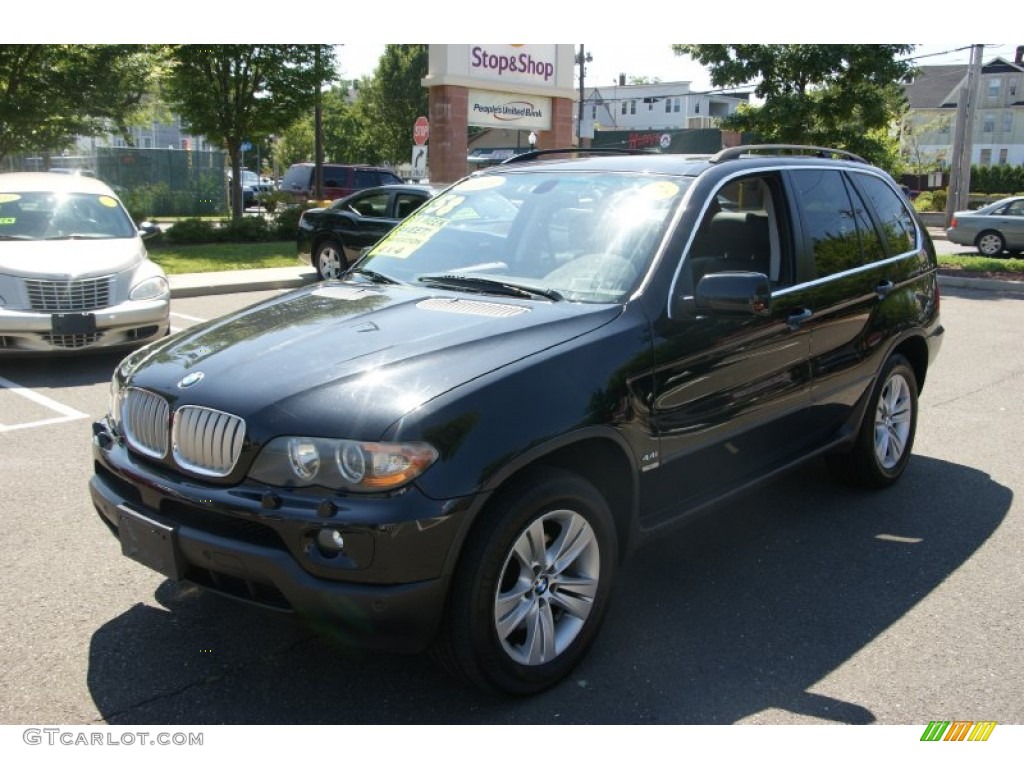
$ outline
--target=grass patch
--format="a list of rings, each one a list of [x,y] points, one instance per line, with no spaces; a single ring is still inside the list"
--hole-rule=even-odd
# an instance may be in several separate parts
[[[1018,258],[992,258],[979,255],[938,255],[939,268],[954,269],[966,272],[993,273],[1007,272],[1020,274],[1024,274],[1024,259]]]
[[[164,269],[167,274],[177,274],[235,270],[302,266],[297,258],[295,243],[288,241],[200,244],[170,246],[158,245],[148,246],[150,258]]]

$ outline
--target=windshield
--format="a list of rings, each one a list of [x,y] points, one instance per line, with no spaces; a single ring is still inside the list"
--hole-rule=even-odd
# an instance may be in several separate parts
[[[585,302],[620,302],[632,292],[648,268],[689,181],[678,177],[661,177],[645,174],[526,171],[471,177],[427,203],[380,242],[358,264],[353,274],[371,273],[375,279],[438,286],[452,289],[554,298]]]
[[[136,237],[137,230],[119,202],[113,196],[79,193],[21,192],[17,193],[0,193],[0,240],[99,239]]]

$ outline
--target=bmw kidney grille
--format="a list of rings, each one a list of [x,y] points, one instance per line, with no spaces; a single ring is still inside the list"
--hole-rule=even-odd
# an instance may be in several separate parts
[[[214,409],[190,405],[179,408],[171,416],[167,401],[155,394],[138,388],[128,388],[120,411],[123,432],[130,446],[144,455],[156,458],[166,458],[169,442],[174,461],[181,467],[196,474],[212,477],[225,477],[233,470],[242,450],[246,426],[244,420],[236,416]]]

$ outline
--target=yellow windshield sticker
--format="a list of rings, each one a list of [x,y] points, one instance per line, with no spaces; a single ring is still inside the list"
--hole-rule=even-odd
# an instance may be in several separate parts
[[[16,223],[16,218],[12,217],[6,217],[4,218],[0,218],[0,225],[10,225]]]
[[[506,178],[499,176],[481,176],[483,177],[472,178],[464,182],[457,187],[460,192],[467,191],[475,191],[491,189],[498,187],[506,183]]]
[[[109,196],[100,196],[98,199],[101,204],[107,207],[113,208],[117,207],[117,201],[113,198]]]
[[[423,209],[425,213],[441,217],[448,215],[466,199],[460,195],[452,194],[436,198],[426,205]]]
[[[388,234],[372,251],[372,256],[379,256],[402,259],[408,258],[447,224],[446,220],[438,217],[424,214],[408,220]]]
[[[21,195],[13,193],[0,193],[0,204],[9,202],[13,202],[21,199]]]
[[[668,199],[676,195],[679,191],[679,186],[674,183],[666,181],[658,181],[646,185],[640,189],[641,195],[650,200],[663,200]]]

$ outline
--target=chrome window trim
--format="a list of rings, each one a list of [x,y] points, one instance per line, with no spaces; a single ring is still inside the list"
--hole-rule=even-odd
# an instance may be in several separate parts
[[[923,243],[920,222],[902,193],[888,175],[872,166],[838,166],[831,162],[814,163],[807,162],[798,164],[791,163],[740,169],[723,177],[706,198],[696,221],[698,225],[703,219],[713,197],[726,185],[739,177],[771,174],[806,169],[833,170],[843,173],[858,173],[880,179],[896,194],[904,208],[910,212],[916,234],[914,248],[899,255],[858,267],[854,269],[771,291],[773,295],[783,295],[795,289],[810,287],[834,278],[852,274],[862,270],[893,262],[921,252]],[[666,312],[669,319],[674,319],[672,312],[673,298],[681,277],[683,268],[690,256],[690,250],[698,227],[694,227],[688,236],[671,282],[666,302]],[[691,185],[683,202],[688,204],[690,194],[697,183]]]

